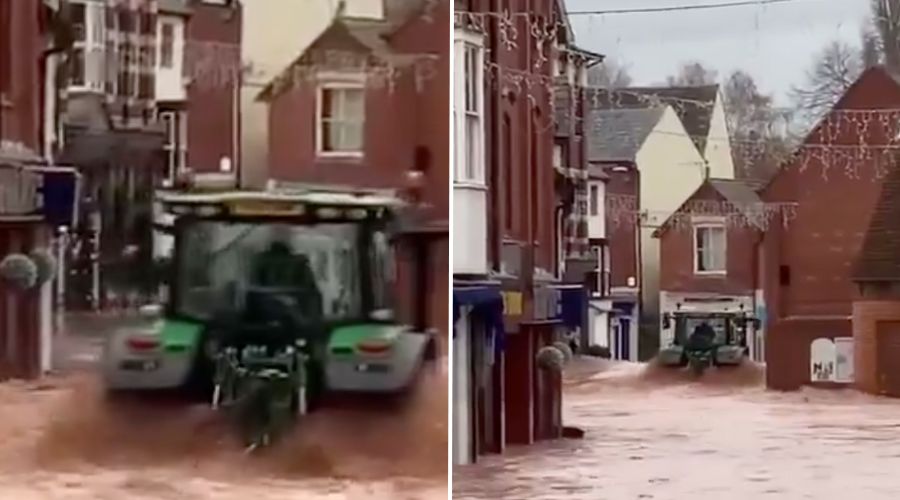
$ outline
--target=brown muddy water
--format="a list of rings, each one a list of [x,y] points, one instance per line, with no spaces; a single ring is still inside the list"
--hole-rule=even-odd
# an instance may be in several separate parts
[[[752,366],[706,373],[701,380],[654,365],[579,362],[567,376],[564,415],[565,424],[583,428],[587,433],[583,440],[563,440],[507,450],[504,456],[485,457],[478,465],[461,467],[454,471],[453,499],[620,500],[643,499],[668,500],[777,499],[797,500],[896,499],[900,491],[900,401],[867,396],[848,390],[834,391],[809,389],[793,393],[770,392],[763,388],[763,368]]]
[[[238,499],[269,500],[366,498],[371,499],[447,499],[447,373],[436,368],[429,371],[413,396],[405,403],[386,408],[354,407],[329,408],[305,417],[294,433],[263,456],[245,456],[221,416],[202,405],[187,406],[183,402],[147,401],[109,401],[91,374],[52,378],[39,383],[0,383],[0,497],[21,500],[156,499]]]

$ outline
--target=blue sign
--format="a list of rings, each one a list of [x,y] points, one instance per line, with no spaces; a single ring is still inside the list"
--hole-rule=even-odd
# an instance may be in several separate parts
[[[43,172],[43,182],[40,190],[42,197],[42,204],[41,211],[48,223],[54,226],[74,226],[77,222],[77,214],[79,179],[78,175],[75,171],[59,170],[49,170]]]

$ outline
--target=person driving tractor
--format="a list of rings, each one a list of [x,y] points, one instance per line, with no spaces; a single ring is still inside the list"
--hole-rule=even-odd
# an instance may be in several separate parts
[[[289,244],[290,234],[289,228],[276,227],[269,247],[256,257],[253,272],[253,283],[261,287],[290,289],[289,295],[297,302],[307,319],[314,319],[322,314],[322,297],[307,255],[293,253]]]
[[[688,340],[688,345],[689,349],[702,350],[712,349],[714,347],[716,334],[714,328],[705,321],[696,326]]]

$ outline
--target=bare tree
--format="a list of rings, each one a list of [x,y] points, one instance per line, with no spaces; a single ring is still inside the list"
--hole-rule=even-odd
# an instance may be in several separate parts
[[[878,46],[886,67],[896,73],[900,73],[900,0],[870,0],[874,27],[878,37]]]
[[[675,76],[669,76],[667,79],[667,86],[697,86],[708,85],[716,83],[718,75],[716,71],[705,67],[702,63],[695,61],[682,64]]]
[[[794,86],[791,92],[792,99],[799,114],[810,124],[816,121],[827,113],[859,76],[864,68],[858,52],[852,47],[841,41],[832,41],[820,54],[807,74],[805,86]]]
[[[876,29],[872,25],[868,25],[863,28],[861,35],[861,45],[860,56],[863,69],[867,69],[882,64],[882,52],[880,39]]]
[[[633,80],[629,73],[627,64],[626,66],[608,57],[602,64],[593,67],[589,70],[588,79],[590,85],[603,88],[621,88],[630,86]]]
[[[787,133],[789,118],[783,111],[774,107],[772,96],[760,92],[753,77],[744,71],[735,71],[727,78],[722,89],[728,125],[731,137],[736,173],[738,177],[767,179],[773,174],[780,161],[790,150],[790,142]]]

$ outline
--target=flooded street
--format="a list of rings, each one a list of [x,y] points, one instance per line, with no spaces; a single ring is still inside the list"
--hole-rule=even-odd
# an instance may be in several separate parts
[[[98,356],[96,336],[73,337],[59,344],[70,347],[69,372],[34,382],[5,382],[0,387],[0,498],[33,499],[155,499],[243,499],[271,500],[367,498],[374,499],[439,499],[447,497],[447,380],[445,364],[429,368],[416,392],[408,400],[384,405],[345,405],[323,409],[304,418],[292,434],[261,455],[247,456],[233,438],[233,428],[206,405],[170,400],[108,400],[91,366]]]
[[[762,388],[762,370],[751,366],[728,373],[709,373],[702,384],[655,367],[622,363],[593,375],[590,367],[580,366],[567,379],[565,422],[587,431],[584,440],[567,440],[510,450],[504,457],[485,457],[478,465],[461,467],[454,474],[454,498],[599,500],[638,499],[672,500],[685,499],[844,499],[848,498],[895,499],[900,487],[900,401],[865,396],[851,391],[806,390],[795,393],[771,393]]]

